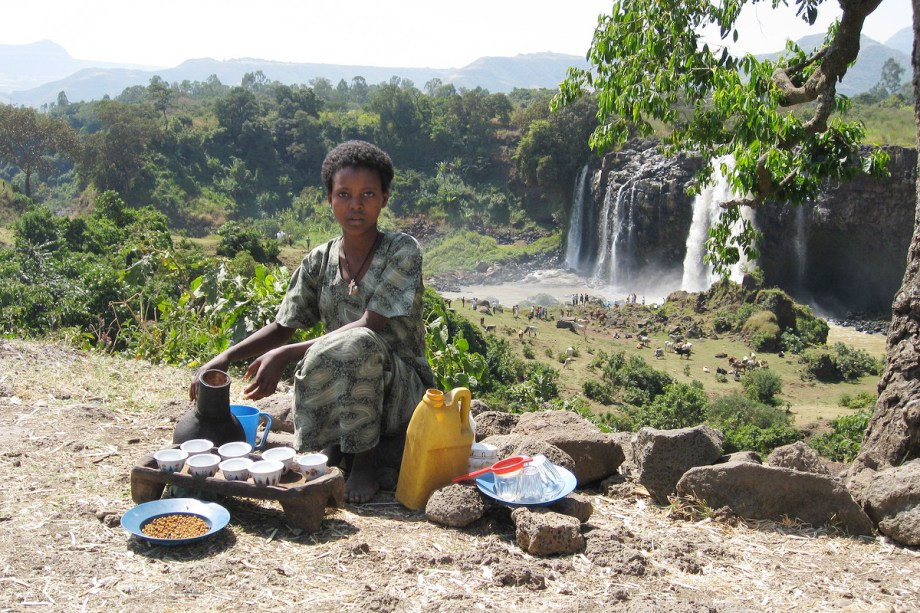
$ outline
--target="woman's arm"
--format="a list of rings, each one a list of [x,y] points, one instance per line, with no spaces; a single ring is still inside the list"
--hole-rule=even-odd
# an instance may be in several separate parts
[[[253,361],[244,375],[244,379],[251,380],[248,385],[243,388],[243,398],[257,400],[268,396],[274,393],[286,366],[291,362],[301,360],[317,339],[274,347]],[[334,335],[353,328],[366,327],[375,332],[379,332],[384,329],[388,322],[387,318],[371,311],[365,311],[361,318],[329,332],[324,336]]]

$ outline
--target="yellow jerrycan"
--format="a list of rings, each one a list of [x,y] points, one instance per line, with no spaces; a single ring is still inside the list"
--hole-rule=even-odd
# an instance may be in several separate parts
[[[429,388],[415,410],[408,426],[405,445],[395,497],[403,505],[412,510],[418,510],[424,507],[433,491],[450,483],[453,478],[468,472],[468,462],[474,433],[470,425],[471,392],[468,388],[459,387],[446,394],[440,390]]]

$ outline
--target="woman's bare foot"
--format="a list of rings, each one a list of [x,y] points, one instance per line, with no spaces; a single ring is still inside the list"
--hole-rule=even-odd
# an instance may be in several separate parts
[[[377,479],[376,448],[368,451],[355,454],[353,457],[349,474],[346,484],[345,498],[347,502],[358,504],[367,502],[372,499],[379,489],[379,483]]]

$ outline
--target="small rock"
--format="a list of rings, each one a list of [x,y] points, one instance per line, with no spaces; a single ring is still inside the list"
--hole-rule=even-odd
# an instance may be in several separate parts
[[[801,440],[791,444],[776,448],[767,458],[767,465],[771,466],[824,475],[829,475],[829,471],[823,464],[818,453]]]
[[[521,549],[532,555],[546,556],[576,553],[584,549],[585,540],[580,531],[581,522],[576,518],[554,512],[544,508],[536,508],[520,507],[512,511],[511,515],[516,527],[516,540]]]
[[[582,523],[587,522],[593,513],[593,505],[590,499],[586,496],[574,492],[559,500],[547,506],[552,511],[578,519]]]
[[[499,412],[500,411],[485,411],[475,415],[476,423],[476,437],[477,441],[481,441],[493,435],[509,435],[511,431],[517,424],[520,416],[516,414]]]
[[[477,488],[469,485],[453,484],[441,488],[432,493],[425,507],[426,516],[429,520],[439,524],[451,527],[464,527],[474,522],[482,517],[485,511],[485,505]]]

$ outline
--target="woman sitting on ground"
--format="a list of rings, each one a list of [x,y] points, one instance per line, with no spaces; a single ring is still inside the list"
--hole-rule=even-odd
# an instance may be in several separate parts
[[[287,364],[295,362],[293,410],[297,451],[325,450],[334,464],[337,454],[349,454],[351,458],[345,498],[354,504],[369,501],[379,489],[377,474],[377,449],[382,437],[402,437],[415,407],[434,380],[426,359],[421,252],[417,241],[408,234],[378,230],[378,217],[388,202],[394,171],[390,157],[378,147],[362,141],[348,141],[331,150],[322,164],[322,178],[335,219],[342,229],[342,235],[312,250],[294,273],[275,320],[203,365],[199,371],[213,368],[224,370],[233,362],[258,356],[246,370],[245,398],[256,400],[273,394]],[[310,328],[321,320],[327,332],[322,337],[299,343],[289,343],[297,328]],[[197,395],[197,376],[189,391],[193,400]]]

